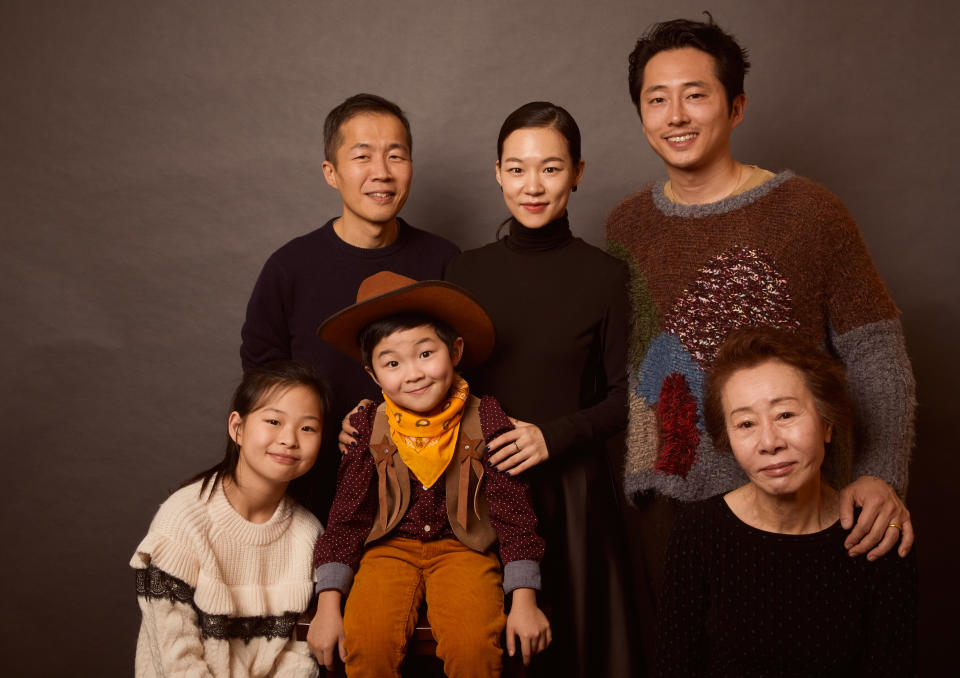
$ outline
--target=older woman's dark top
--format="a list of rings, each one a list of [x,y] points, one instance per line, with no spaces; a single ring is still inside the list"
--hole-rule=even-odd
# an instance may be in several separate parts
[[[776,534],[753,528],[737,518],[720,495],[688,506],[679,516],[671,535],[661,607],[657,675],[666,677],[703,676],[719,677],[826,676],[913,676],[916,671],[917,579],[914,551],[904,560],[893,552],[873,562],[848,556],[842,544],[847,534],[838,522],[821,532],[803,535]]]

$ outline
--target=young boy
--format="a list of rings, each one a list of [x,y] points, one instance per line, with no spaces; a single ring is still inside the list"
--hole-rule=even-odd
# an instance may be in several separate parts
[[[388,271],[364,279],[357,293],[357,303],[329,317],[317,330],[322,339],[362,364],[384,395],[384,405],[359,412],[350,419],[358,431],[358,442],[342,459],[330,521],[316,548],[318,607],[307,638],[319,661],[330,668],[337,649],[350,676],[396,677],[423,598],[447,676],[500,676],[502,667],[501,633],[506,622],[508,650],[512,656],[519,635],[524,662],[550,643],[549,623],[536,604],[544,542],[535,532],[536,520],[524,481],[486,468],[486,442],[513,426],[494,398],[470,396],[468,384],[455,372],[458,364],[477,365],[488,357],[494,342],[494,327],[484,310],[462,289],[441,281],[418,282]],[[514,595],[509,616],[504,620],[503,593]],[[353,581],[342,619],[341,600]],[[490,549],[496,541],[504,568]]]

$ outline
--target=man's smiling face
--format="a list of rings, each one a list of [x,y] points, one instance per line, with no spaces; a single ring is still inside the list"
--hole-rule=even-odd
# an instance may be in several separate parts
[[[645,65],[639,108],[644,131],[649,144],[670,168],[689,171],[708,169],[717,161],[722,161],[729,157],[730,133],[743,117],[746,96],[741,94],[734,99],[731,111],[723,85],[717,76],[715,60],[710,54],[694,48],[682,48],[658,52]]]
[[[336,162],[324,161],[323,169],[326,182],[340,193],[343,205],[343,220],[348,224],[389,224],[394,220],[407,199],[412,179],[412,165],[409,140],[404,124],[393,115],[378,113],[362,113],[351,118],[341,125],[339,132],[342,142],[336,152]]]

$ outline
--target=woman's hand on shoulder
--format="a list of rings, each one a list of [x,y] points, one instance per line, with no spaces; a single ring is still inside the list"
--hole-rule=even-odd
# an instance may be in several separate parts
[[[518,475],[549,458],[549,452],[541,429],[532,423],[511,419],[514,424],[515,428],[500,435],[490,441],[487,446],[491,453],[487,463],[497,471],[508,472],[512,476]]]
[[[338,444],[341,454],[347,454],[351,448],[356,446],[356,441],[357,429],[350,424],[350,418],[355,414],[373,405],[373,400],[365,399],[359,402],[356,407],[347,414],[343,419],[341,423],[341,430],[338,436]]]
[[[552,635],[549,622],[543,612],[537,607],[535,590],[527,588],[520,588],[513,591],[513,598],[511,610],[507,618],[506,627],[506,639],[508,652],[511,657],[515,656],[518,637],[524,666],[529,665],[531,656],[546,649],[552,641]]]
[[[842,528],[849,529],[853,527],[844,544],[850,556],[858,556],[867,553],[867,560],[874,560],[886,554],[899,542],[898,554],[903,558],[908,554],[914,541],[914,534],[909,511],[892,487],[880,478],[867,475],[858,478],[840,492],[840,516]],[[854,526],[854,506],[862,507],[860,515]]]

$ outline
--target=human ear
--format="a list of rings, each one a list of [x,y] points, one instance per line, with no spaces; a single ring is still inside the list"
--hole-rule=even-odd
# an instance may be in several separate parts
[[[824,443],[830,443],[832,438],[833,428],[833,423],[828,423],[825,428]]]
[[[573,183],[572,190],[575,190],[582,179],[584,174],[585,166],[585,161],[581,158],[578,163],[576,169]]]
[[[502,183],[500,163],[498,160],[495,165],[495,178],[502,191]]]
[[[369,366],[365,366],[364,369],[374,382],[377,386],[382,388],[382,386],[377,378],[375,373],[373,369]]]
[[[236,410],[230,413],[228,420],[228,434],[237,445],[241,445],[243,418]]]
[[[462,337],[457,337],[453,344],[453,351],[451,355],[451,360],[454,367],[456,367],[460,362],[463,356],[464,345],[464,341]]]
[[[743,120],[745,112],[747,101],[745,93],[741,93],[734,98],[731,108],[730,118],[731,124],[731,129],[735,127]]]
[[[321,165],[324,177],[329,186],[339,191],[336,175],[336,167],[332,162],[325,160]]]

